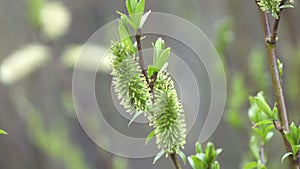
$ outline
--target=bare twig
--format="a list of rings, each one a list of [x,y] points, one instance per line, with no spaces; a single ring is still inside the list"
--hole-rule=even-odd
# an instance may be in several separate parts
[[[139,57],[139,64],[146,79],[147,84],[150,85],[150,82],[148,76],[147,70],[145,69],[144,60],[142,49],[141,42],[141,30],[139,27],[136,31],[136,36],[135,36],[137,44]]]
[[[274,125],[276,129],[280,132],[285,146],[287,151],[290,152],[292,151],[292,148],[285,135],[284,132],[285,131],[289,132],[289,127],[288,114],[286,108],[285,100],[279,72],[277,62],[277,57],[276,46],[278,37],[277,36],[282,11],[281,9],[278,13],[278,19],[275,19],[273,26],[271,31],[271,29],[269,19],[269,15],[263,11],[259,10],[263,28],[264,30],[264,34],[266,46],[268,60],[269,64],[270,72],[272,80],[273,88],[275,94],[275,98],[277,103],[280,121],[280,124],[278,121],[274,120]],[[290,159],[290,167],[293,169],[299,169],[298,163],[297,161],[299,160],[292,160],[294,159],[290,156],[289,161]],[[284,5],[286,1],[287,0],[283,0],[280,5]]]

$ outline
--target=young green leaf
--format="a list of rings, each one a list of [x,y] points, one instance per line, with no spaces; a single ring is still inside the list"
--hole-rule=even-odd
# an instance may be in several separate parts
[[[188,157],[189,164],[191,165],[193,169],[203,169],[207,167],[208,166],[205,166],[203,162],[199,160],[196,156],[192,156]]]
[[[258,126],[269,124],[273,124],[273,120],[267,119],[262,121],[261,121],[257,123],[255,123],[255,126],[254,124],[252,128],[254,128]]]
[[[288,152],[284,154],[281,159],[281,163],[283,163],[284,160],[291,155],[293,155],[293,153],[292,152]]]
[[[124,14],[118,11],[117,12],[118,14],[125,19],[127,23],[128,23],[133,27],[131,28],[136,29],[137,28],[134,22],[131,20]]]
[[[223,150],[219,148],[220,149],[218,149],[215,151],[217,156],[221,154]]]
[[[144,25],[147,19],[151,13],[151,10],[150,10],[144,14],[141,19],[140,26],[141,29]]]
[[[197,142],[195,144],[195,150],[197,154],[200,153],[204,152],[202,150],[201,143]]]
[[[134,46],[133,46],[130,34],[130,31],[129,30],[127,21],[124,16],[121,16],[120,20],[119,21],[119,35],[122,42],[124,43],[127,48],[133,51],[135,50]]]
[[[150,140],[155,136],[155,130],[154,130],[150,132],[147,137],[145,143],[146,146]]]
[[[250,162],[246,164],[243,169],[256,169],[258,167],[258,163],[256,162]]]
[[[148,68],[148,76],[151,77],[152,77],[153,74],[159,72],[159,69],[157,68],[153,65],[149,65]]]
[[[162,150],[155,156],[153,163],[154,164],[166,153],[164,152],[166,151]]]
[[[282,77],[283,73],[283,63],[278,59],[277,58],[277,63],[280,77]]]
[[[140,0],[137,4],[137,5],[134,12],[134,16],[133,17],[135,18],[132,18],[133,22],[135,23],[136,29],[139,28],[140,24],[141,26],[141,19],[143,15],[145,6],[145,0]]]
[[[273,112],[265,100],[261,92],[260,94],[259,92],[258,96],[254,97],[254,98],[256,102],[256,103],[261,110],[267,115],[271,118],[274,119],[276,119],[273,117],[275,117]]]
[[[252,136],[250,140],[250,143],[249,143],[251,151],[257,161],[258,160],[260,159],[259,152],[258,141],[256,137],[254,136]]]
[[[166,48],[168,49],[163,50],[159,57],[157,59],[155,65],[158,69],[161,69],[163,66],[168,60],[170,52],[171,51],[170,48]]]
[[[268,132],[265,137],[264,139],[266,143],[267,142],[273,137],[274,133],[275,132]]]
[[[7,135],[7,132],[3,130],[0,129],[0,135]]]
[[[187,161],[186,155],[183,153],[185,152],[179,151],[178,154],[185,165]]]
[[[286,4],[281,6],[280,5],[280,9],[289,8],[294,8],[294,5],[290,4]]]
[[[128,125],[128,128],[133,122],[133,121],[137,119],[140,115],[144,114],[144,112],[139,112],[135,113],[135,114],[131,120],[130,121]]]
[[[204,162],[202,163],[208,165],[209,164],[209,160],[207,156],[205,156],[207,155],[203,153],[199,153],[195,155],[201,162]]]
[[[126,0],[126,4],[127,10],[130,16],[134,15],[133,14],[133,10],[131,4],[131,0]]]
[[[215,161],[212,166],[212,169],[220,169],[220,164],[216,161]]]
[[[144,12],[145,4],[145,0],[139,0],[139,1],[135,9],[135,14],[143,14]]]

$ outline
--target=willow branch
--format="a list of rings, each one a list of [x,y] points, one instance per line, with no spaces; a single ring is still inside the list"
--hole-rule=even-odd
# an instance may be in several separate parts
[[[273,34],[276,34],[277,30],[272,30],[271,32],[268,14],[260,10],[260,14],[263,27],[264,31],[265,39],[267,54],[269,65],[272,81],[274,93],[275,93],[275,98],[278,105],[279,115],[281,123],[281,126],[285,129],[283,130],[289,131],[289,126],[288,117],[282,86],[280,78],[280,76],[277,63],[277,56],[276,47],[277,41],[271,41],[273,38]],[[276,29],[279,27],[277,26],[274,28]]]
[[[278,30],[282,11],[281,9],[278,13],[278,19],[275,19],[272,30],[271,29],[269,19],[269,15],[263,11],[259,10],[260,12],[260,17],[261,19],[264,32],[265,41],[266,45],[267,55],[272,82],[273,88],[275,94],[275,98],[278,106],[278,110],[280,121],[280,123],[276,121],[274,121],[274,125],[275,127],[280,133],[287,151],[290,152],[292,151],[292,148],[285,135],[284,132],[285,131],[289,132],[289,128],[288,113],[287,113],[285,101],[279,72],[277,62],[277,51],[276,53],[277,38]],[[290,156],[289,160],[290,162],[290,167],[293,169],[299,169],[298,163]],[[286,0],[281,1],[281,5],[285,4]]]
[[[277,13],[278,17],[274,22],[272,31],[270,35],[270,41],[271,43],[275,43],[276,44],[278,32],[279,26],[280,21],[283,9],[279,9],[281,10]],[[285,4],[286,2],[286,0],[282,0],[279,6],[281,6]]]
[[[141,30],[139,27],[136,31],[135,39],[136,39],[138,50],[139,60],[139,64],[142,70],[142,72],[145,77],[147,84],[150,85],[149,79],[148,76],[147,70],[145,69],[144,60],[142,49],[141,42]]]
[[[154,83],[157,77],[157,73],[153,74],[153,76],[151,78],[151,83],[149,80],[148,74],[146,69],[145,68],[144,59],[142,51],[141,40],[141,30],[139,27],[136,31],[136,35],[135,36],[137,44],[139,57],[139,64],[142,70],[142,72],[146,79],[148,85],[149,85],[151,92],[153,96],[153,101],[154,99]],[[176,153],[171,153],[170,156],[174,165],[176,169],[181,169],[181,167],[176,155]]]

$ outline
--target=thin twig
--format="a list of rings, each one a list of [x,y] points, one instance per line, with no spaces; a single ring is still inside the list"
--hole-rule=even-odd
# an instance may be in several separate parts
[[[173,162],[176,169],[181,169],[181,167],[176,155],[176,153],[172,153],[171,155],[170,153],[170,156],[172,160],[172,162]]]
[[[275,43],[276,45],[278,31],[279,27],[279,23],[280,23],[281,16],[283,9],[279,9],[281,10],[276,14],[278,15],[278,19],[275,19],[273,26],[272,32],[270,36],[270,41],[271,43]],[[286,0],[282,0],[279,6],[281,6],[285,4],[286,2]]]
[[[139,27],[136,31],[136,36],[135,36],[137,44],[139,57],[139,64],[146,79],[147,84],[150,85],[149,79],[148,76],[147,70],[145,69],[144,60],[142,49],[141,42],[141,30]]]
[[[157,73],[154,73],[151,78],[151,83],[149,80],[148,74],[146,69],[145,68],[144,60],[142,51],[141,40],[141,30],[139,27],[136,31],[136,36],[135,36],[137,44],[139,57],[139,64],[146,79],[148,85],[149,85],[152,95],[153,95],[152,99],[154,102],[154,84],[157,78]],[[173,154],[170,154],[171,159],[174,164],[176,169],[181,169],[181,167],[176,155],[176,153],[171,153]]]
[[[276,101],[278,105],[279,114],[281,123],[281,126],[285,129],[283,130],[289,131],[289,127],[288,116],[286,108],[284,96],[278,68],[277,61],[276,45],[277,41],[273,42],[269,41],[270,36],[272,39],[268,14],[260,10],[259,9],[261,18],[264,31],[266,45],[268,61],[270,66],[270,72],[271,74],[273,87],[276,99]],[[275,31],[273,30],[272,32],[277,32],[277,30]]]
[[[264,166],[266,162],[265,159],[265,146],[262,144],[261,143],[260,150],[260,156],[261,162]]]
[[[280,132],[285,146],[287,151],[290,152],[292,151],[292,147],[288,141],[284,132],[285,131],[289,132],[289,128],[288,113],[287,113],[285,101],[282,86],[279,72],[277,62],[277,55],[276,51],[277,37],[280,19],[281,17],[282,10],[281,9],[278,13],[278,19],[275,19],[274,24],[272,30],[271,29],[269,19],[269,15],[266,13],[259,10],[260,12],[260,16],[262,23],[262,27],[263,25],[265,39],[267,54],[269,65],[275,97],[278,107],[279,116],[281,124],[274,120],[274,125],[276,129]],[[290,162],[290,167],[293,169],[299,169],[299,167],[297,161],[299,160],[292,160],[294,159],[290,156],[289,160]],[[285,4],[286,0],[281,1],[281,5]]]

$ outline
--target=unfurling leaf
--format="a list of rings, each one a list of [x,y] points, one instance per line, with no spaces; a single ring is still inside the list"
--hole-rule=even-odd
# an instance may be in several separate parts
[[[277,63],[280,77],[282,77],[283,73],[283,66],[282,62],[278,59],[277,58]]]
[[[281,6],[280,5],[280,9],[289,8],[294,8],[294,5],[290,4],[286,4]]]
[[[119,29],[118,27],[119,35],[121,40],[129,50],[135,51],[135,49],[132,42],[130,34],[130,31],[128,27],[128,23],[126,19],[125,20],[126,16],[121,16],[120,20],[119,21]]]
[[[140,26],[141,29],[144,25],[147,19],[151,13],[151,10],[150,10],[144,14],[141,19]]]
[[[202,150],[201,143],[197,142],[196,142],[195,146],[195,150],[197,154],[200,153],[204,152]]]
[[[281,163],[283,163],[284,160],[291,155],[293,155],[293,153],[292,152],[288,152],[284,154],[281,159]]]
[[[150,140],[155,136],[155,130],[154,130],[150,132],[147,137],[145,143],[146,146]]]
[[[154,164],[165,154],[165,151],[161,150],[155,157],[153,161],[153,165]]]
[[[263,94],[261,91],[255,98],[254,96],[255,101],[258,106],[265,114],[269,116],[269,118],[275,119],[276,116],[274,114],[270,107],[267,103],[263,96]]]
[[[139,117],[139,116],[143,114],[145,112],[139,112],[135,113],[135,114],[131,120],[130,121],[128,125],[128,128],[134,121],[135,120]]]
[[[3,130],[0,129],[0,135],[7,135],[7,132]]]
[[[250,162],[246,164],[243,169],[256,169],[258,165],[258,163],[256,162]]]
[[[183,153],[185,152],[179,151],[178,154],[185,165],[187,160],[186,158],[186,155]]]

